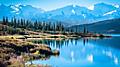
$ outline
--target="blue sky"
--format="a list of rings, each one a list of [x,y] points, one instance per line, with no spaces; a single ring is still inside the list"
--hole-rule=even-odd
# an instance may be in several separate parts
[[[47,11],[59,8],[63,7],[67,5],[73,5],[71,4],[76,5],[88,7],[97,3],[101,3],[101,2],[109,4],[119,4],[120,6],[120,0],[0,0],[0,3],[3,4],[9,5],[12,4],[18,4],[31,5],[35,7],[41,8]]]

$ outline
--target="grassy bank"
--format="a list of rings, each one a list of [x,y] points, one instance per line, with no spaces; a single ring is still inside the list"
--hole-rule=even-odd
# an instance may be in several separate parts
[[[14,66],[16,67],[21,66],[19,67],[23,67],[25,66],[25,62],[32,60],[39,59],[45,59],[43,60],[49,59],[51,55],[59,55],[59,51],[53,52],[53,50],[48,46],[44,44],[35,44],[31,42],[27,42],[27,41],[23,39],[19,39],[19,38],[23,38],[25,36],[16,35],[14,36],[0,36],[0,66],[3,65],[3,67],[7,66],[14,67]]]

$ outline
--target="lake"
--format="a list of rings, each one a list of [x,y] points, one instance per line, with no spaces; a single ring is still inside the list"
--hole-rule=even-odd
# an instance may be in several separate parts
[[[58,41],[52,41],[54,40],[48,41],[49,40],[43,42],[47,44],[53,49],[58,49],[60,51],[60,55],[56,57],[55,56],[51,56],[49,59],[45,60],[36,60],[32,61],[34,65],[35,64],[47,64],[52,66],[53,67],[120,67],[120,35],[115,35],[111,38],[107,38],[97,39],[86,38],[74,39]]]

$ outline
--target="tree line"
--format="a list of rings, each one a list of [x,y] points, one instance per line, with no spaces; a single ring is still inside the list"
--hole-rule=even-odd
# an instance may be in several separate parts
[[[10,19],[7,18],[9,17],[3,17],[2,24],[5,26],[1,27],[0,26],[1,29],[0,30],[4,32],[5,31],[7,31],[8,34],[18,34],[26,32],[24,31],[25,29],[30,31],[41,32],[53,31],[56,32],[56,31],[61,32],[66,32],[67,31],[71,32],[73,31],[66,28],[65,27],[62,23],[63,22],[44,22],[46,21],[41,22],[37,20],[35,21],[28,20],[22,19],[18,19],[15,17],[14,17]],[[10,28],[7,27],[8,25],[9,27]]]

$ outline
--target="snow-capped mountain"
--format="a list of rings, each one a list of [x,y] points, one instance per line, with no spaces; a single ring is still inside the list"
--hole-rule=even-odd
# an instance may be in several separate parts
[[[0,6],[0,18],[4,17],[2,16],[7,16],[7,17],[11,16],[12,13],[10,12],[14,10],[13,9],[6,6],[2,4]]]
[[[98,21],[109,19],[120,18],[120,9],[119,5],[113,5],[102,3],[97,3],[99,4],[95,4],[92,9],[89,9],[85,7],[83,7],[76,5],[69,5],[62,8],[59,8],[55,10],[49,11],[45,11],[41,9],[33,7],[30,5],[11,5],[7,6],[3,5],[0,5],[0,18],[1,20],[3,16],[11,17],[15,17],[13,16],[20,18],[30,19],[32,20],[47,21],[61,21],[65,23],[74,24],[82,24],[89,23],[93,22]]]
[[[94,10],[91,11],[93,15],[94,14],[96,16],[101,16],[107,13],[108,12],[110,12],[116,9],[116,7],[112,5],[110,5],[103,3],[99,3],[94,5]]]
[[[69,24],[74,23],[83,22],[81,21],[86,20],[86,18],[90,18],[88,19],[92,18],[92,20],[94,16],[90,13],[90,10],[86,9],[88,8],[78,6],[76,5],[70,5],[68,6],[54,10],[50,11],[44,13],[44,15],[47,15],[43,17],[46,18],[47,17],[49,19],[53,19],[59,21],[66,22],[70,23],[69,22],[71,23]]]
[[[23,18],[30,19],[34,17],[36,17],[37,14],[40,14],[44,12],[44,10],[33,7],[30,5],[11,5],[7,6],[2,4],[0,6],[0,19],[4,16],[9,17],[10,17],[10,18],[15,16],[15,17],[19,18]]]

